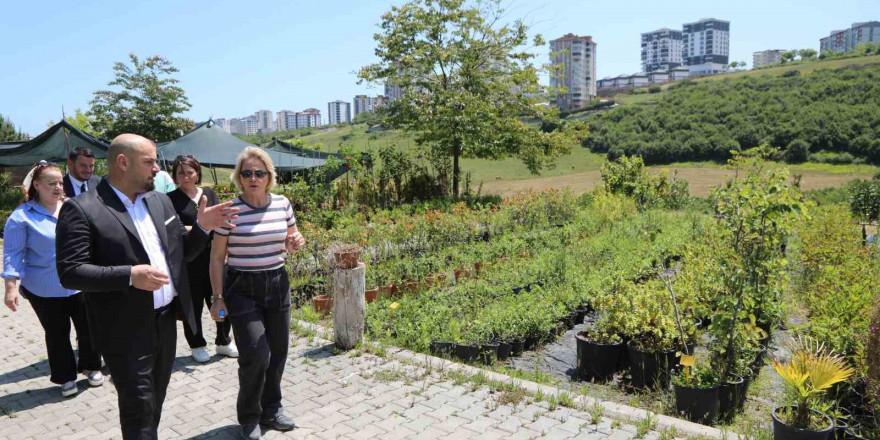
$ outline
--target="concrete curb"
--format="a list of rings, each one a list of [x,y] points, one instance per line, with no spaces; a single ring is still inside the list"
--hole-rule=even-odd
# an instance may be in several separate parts
[[[636,423],[645,419],[649,415],[657,419],[657,429],[663,429],[675,428],[677,435],[724,440],[750,440],[746,436],[668,416],[654,413],[644,410],[612,402],[604,401],[586,396],[579,396],[574,399],[580,404],[588,407],[593,405],[597,402],[603,406],[605,416],[630,423]],[[554,387],[520,379],[468,365],[456,363],[449,360],[411,351],[397,347],[390,347],[386,349],[387,357],[431,369],[435,369],[443,371],[454,371],[467,375],[483,374],[489,380],[516,384],[532,394],[537,394],[539,391],[545,395],[558,395],[566,392]],[[323,340],[334,341],[333,331],[321,326],[303,321],[295,320],[300,326],[315,331]],[[375,342],[370,345],[379,346]]]

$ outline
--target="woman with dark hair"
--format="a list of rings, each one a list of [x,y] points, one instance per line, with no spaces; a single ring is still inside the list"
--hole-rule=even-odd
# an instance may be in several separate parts
[[[79,371],[87,375],[90,386],[101,386],[105,381],[100,369],[100,356],[92,348],[85,309],[84,294],[61,287],[56,268],[56,225],[61,206],[65,199],[62,173],[57,164],[41,161],[29,172],[22,185],[25,202],[14,210],[7,220],[4,230],[3,263],[2,277],[5,281],[5,305],[14,312],[19,308],[19,291],[31,304],[44,330],[50,371],[50,381],[61,386],[61,394],[66,397],[76,395],[78,390],[75,380]],[[78,361],[75,356],[70,340],[71,320],[76,331],[78,346]]]
[[[198,208],[197,204],[203,195],[207,197],[207,206],[213,206],[220,202],[211,188],[201,188],[202,170],[199,161],[190,155],[177,157],[173,163],[172,176],[177,188],[168,193],[177,214],[188,231],[195,222]],[[194,360],[201,363],[209,361],[210,357],[206,349],[207,343],[203,335],[201,316],[204,303],[210,308],[212,304],[212,290],[209,274],[209,267],[211,248],[209,244],[198,257],[187,265],[194,314],[196,318],[196,333],[191,332],[184,324],[184,335],[191,349]],[[216,322],[217,329],[215,341],[217,354],[238,358],[238,351],[235,344],[230,338],[230,324],[226,322]]]

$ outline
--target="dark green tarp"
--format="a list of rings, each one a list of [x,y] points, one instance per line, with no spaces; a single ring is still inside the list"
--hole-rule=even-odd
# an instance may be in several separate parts
[[[63,162],[67,160],[69,150],[78,147],[91,148],[96,158],[106,158],[110,143],[79,130],[66,121],[62,120],[34,138],[17,146],[6,143],[0,147],[0,166],[29,166],[41,160],[57,162]]]
[[[158,157],[160,161],[173,162],[178,155],[192,155],[204,166],[231,168],[235,166],[237,157],[246,146],[255,146],[228,133],[210,119],[176,140],[158,145]],[[264,148],[271,158],[277,170],[287,172],[313,168],[323,166],[327,163],[325,158],[293,154],[286,152]]]

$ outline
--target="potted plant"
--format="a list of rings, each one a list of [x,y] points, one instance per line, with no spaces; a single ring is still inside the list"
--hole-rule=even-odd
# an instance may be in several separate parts
[[[847,380],[855,371],[847,365],[845,359],[829,350],[811,338],[801,337],[790,341],[791,359],[788,363],[772,359],[772,365],[788,387],[793,391],[796,398],[796,405],[777,407],[772,414],[775,440],[792,440],[829,439],[835,423],[830,417],[810,408],[832,385]]]
[[[714,423],[718,414],[720,381],[717,374],[712,368],[705,366],[694,367],[686,366],[673,378],[676,406],[678,413],[697,423],[709,425]]]
[[[602,329],[597,325],[597,329],[583,331],[576,334],[577,356],[577,367],[578,377],[583,380],[602,379],[609,379],[617,370],[620,356],[625,349],[623,341],[619,334]]]

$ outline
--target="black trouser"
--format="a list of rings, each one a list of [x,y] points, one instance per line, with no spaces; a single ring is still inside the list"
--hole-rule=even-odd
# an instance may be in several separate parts
[[[173,309],[170,305],[156,313],[155,321],[156,331],[155,346],[146,351],[135,351],[131,353],[120,353],[104,354],[104,358],[113,378],[113,382],[117,391],[122,433],[124,439],[153,440],[159,438],[157,433],[167,389],[169,383],[176,351],[177,327]]]
[[[272,419],[281,409],[281,380],[288,352],[289,342],[290,308],[289,281],[285,270],[281,268],[274,270],[249,272],[245,271],[228,270],[224,285],[225,302],[240,355],[238,359],[240,388],[237,403],[238,422],[242,425],[249,425]]]
[[[76,380],[77,373],[84,370],[100,370],[100,355],[93,350],[89,332],[85,308],[84,294],[80,293],[67,297],[53,298],[46,298],[35,295],[21,286],[20,291],[24,297],[28,299],[35,311],[44,330],[50,370],[50,381],[56,384],[63,384],[67,382]],[[79,360],[76,359],[70,340],[71,320],[76,331]]]
[[[196,325],[196,331],[194,334],[187,325],[183,324],[184,334],[190,348],[196,348],[205,347],[207,343],[203,335],[202,321],[201,316],[205,304],[209,310],[212,304],[211,299],[212,293],[209,279],[203,276],[199,276],[190,270],[189,274],[191,294]],[[215,323],[217,330],[215,340],[215,345],[229,345],[231,341],[230,336],[231,324],[227,321],[220,321]],[[207,273],[207,266],[204,273]]]

